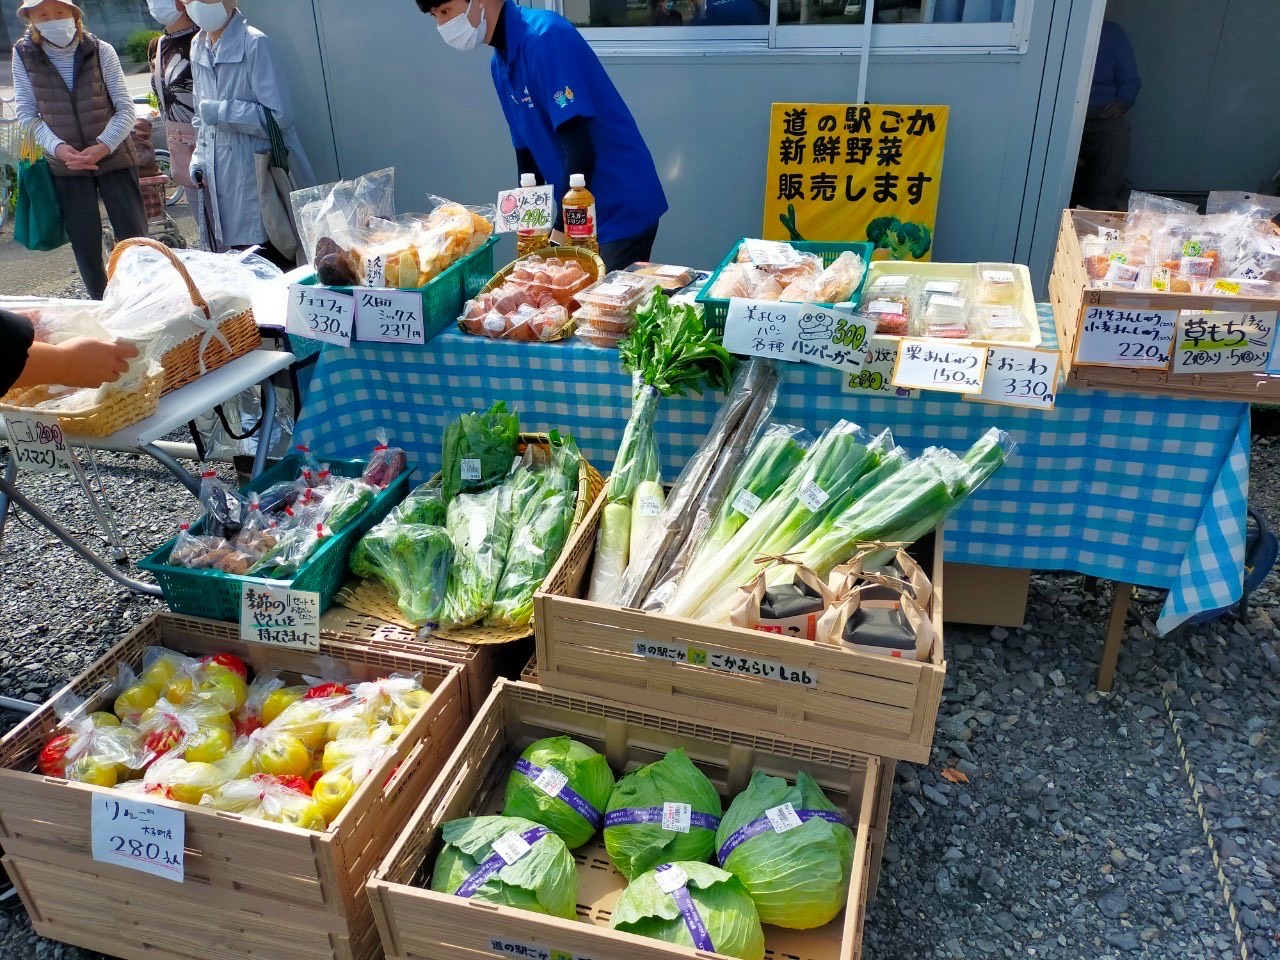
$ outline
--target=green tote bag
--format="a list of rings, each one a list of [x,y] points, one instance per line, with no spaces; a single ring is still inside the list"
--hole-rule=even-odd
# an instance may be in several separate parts
[[[15,241],[31,251],[51,251],[69,242],[63,222],[50,168],[46,158],[33,161],[24,159],[19,162],[17,203],[14,230]]]

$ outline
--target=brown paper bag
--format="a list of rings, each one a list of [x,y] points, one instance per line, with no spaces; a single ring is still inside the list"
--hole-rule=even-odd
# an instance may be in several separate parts
[[[845,640],[846,627],[864,606],[863,594],[868,590],[866,586],[854,590],[833,603],[817,622],[817,642],[879,656],[928,661],[936,636],[926,611],[908,595],[900,594],[896,608],[900,610],[914,636],[914,650],[858,643],[856,629],[851,639]]]
[[[834,595],[825,581],[811,569],[784,556],[759,557],[756,562],[762,567],[761,572],[750,582],[740,587],[733,596],[730,608],[730,622],[736,626],[813,641],[817,638],[817,625],[822,613],[817,612],[781,619],[764,618],[761,614],[761,605],[768,587],[768,574],[776,565],[789,565],[793,571],[792,582],[806,586],[821,598],[824,608],[829,605]]]

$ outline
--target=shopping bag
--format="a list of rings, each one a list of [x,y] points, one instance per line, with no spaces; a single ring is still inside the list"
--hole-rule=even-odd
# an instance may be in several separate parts
[[[47,160],[42,158],[33,161],[24,159],[19,162],[17,203],[14,230],[15,241],[31,251],[51,251],[69,243],[55,190],[52,173]]]
[[[290,202],[290,194],[296,189],[289,171],[289,154],[276,120],[269,109],[263,108],[264,123],[272,149],[266,154],[255,154],[255,162],[261,215],[270,243],[286,258],[296,263],[301,246]]]

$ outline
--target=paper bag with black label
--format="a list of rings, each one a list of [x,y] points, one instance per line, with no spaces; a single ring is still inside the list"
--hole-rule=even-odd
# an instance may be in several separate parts
[[[932,585],[920,566],[905,550],[899,549],[888,566],[875,568],[867,567],[863,570],[864,577],[870,586],[879,587],[863,595],[864,602],[873,600],[894,601],[901,592],[914,599],[923,610],[929,610],[932,597]],[[896,582],[876,585],[876,575]]]
[[[889,579],[873,575],[863,585],[836,600],[817,622],[817,638],[819,642],[877,655],[921,661],[928,661],[934,641],[934,631],[926,610],[909,595],[899,590],[892,601],[867,598],[887,589],[894,589],[897,585]]]
[[[738,589],[731,602],[730,617],[732,625],[811,641],[816,639],[818,621],[833,597],[829,587],[814,571],[785,557],[762,557],[756,562],[766,566],[754,580]],[[790,566],[792,573],[790,580],[768,586],[769,573],[777,573],[777,565]]]

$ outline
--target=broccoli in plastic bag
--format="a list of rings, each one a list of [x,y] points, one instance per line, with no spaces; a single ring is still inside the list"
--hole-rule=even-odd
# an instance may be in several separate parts
[[[370,531],[357,545],[349,561],[350,568],[358,575],[379,580],[395,598],[400,611],[408,621],[419,627],[440,621],[455,547],[442,526],[412,523],[399,523],[389,518]]]

